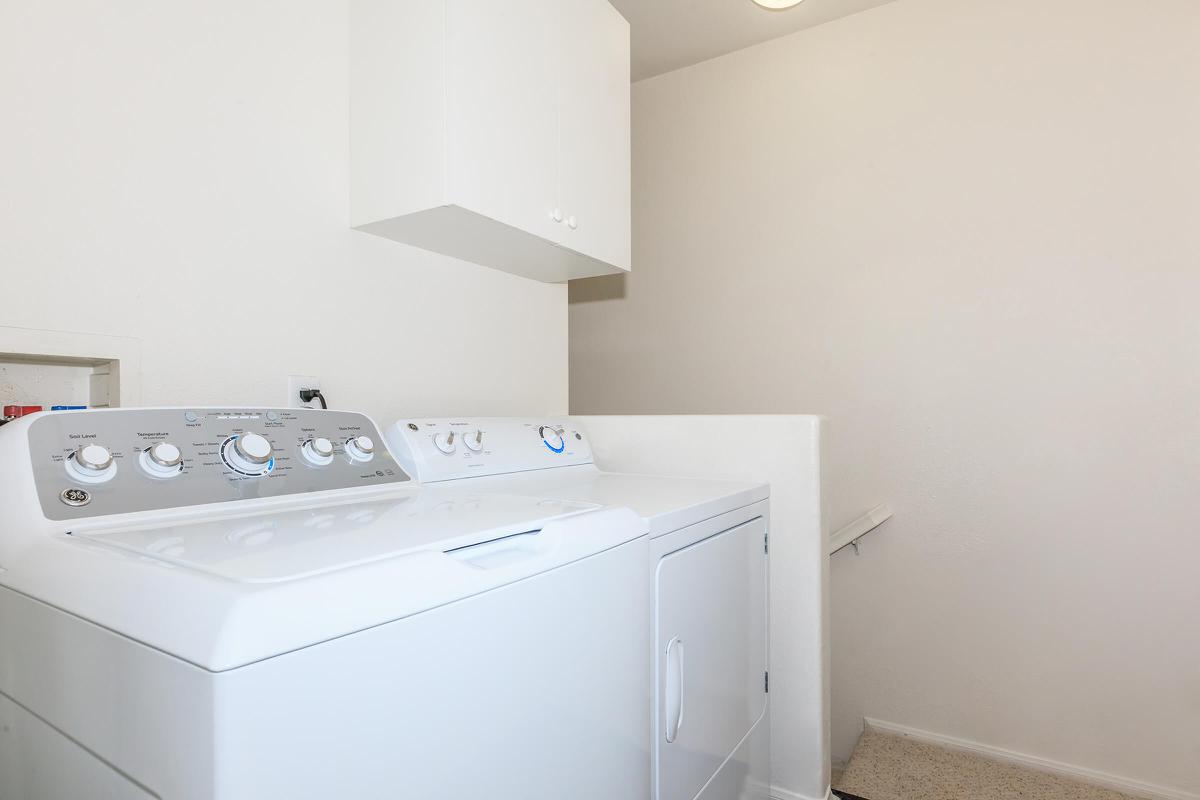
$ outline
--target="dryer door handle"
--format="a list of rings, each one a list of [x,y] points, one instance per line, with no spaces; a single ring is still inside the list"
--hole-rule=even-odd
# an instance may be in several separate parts
[[[666,649],[666,679],[665,684],[666,740],[669,744],[675,742],[683,721],[684,703],[683,705],[684,655],[683,642],[678,636],[671,640]]]

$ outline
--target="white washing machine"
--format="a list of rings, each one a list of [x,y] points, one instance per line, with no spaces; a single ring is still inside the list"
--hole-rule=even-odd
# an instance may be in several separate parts
[[[0,428],[0,799],[23,800],[386,798],[593,800],[643,797],[650,778],[646,672],[648,525],[631,511],[561,498],[419,487],[395,463],[370,419],[350,412],[271,409],[163,409],[44,413]]]
[[[769,797],[768,561],[768,485],[607,473],[595,466],[587,433],[571,420],[458,418],[401,420],[387,430],[388,443],[401,465],[424,484],[485,492],[529,494],[633,509],[646,521],[650,534],[647,616],[653,628],[646,647],[653,656],[653,669],[646,675],[655,699],[647,709],[652,741],[652,778],[648,794],[656,800],[759,800]],[[645,589],[630,585],[630,592],[641,595]]]

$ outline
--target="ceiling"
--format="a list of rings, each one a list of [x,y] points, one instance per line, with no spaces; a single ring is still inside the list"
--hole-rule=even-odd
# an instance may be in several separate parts
[[[750,0],[610,0],[630,23],[632,39],[632,77],[635,81],[690,65],[752,45],[888,3],[893,0],[805,0],[791,9],[776,11],[763,9]]]

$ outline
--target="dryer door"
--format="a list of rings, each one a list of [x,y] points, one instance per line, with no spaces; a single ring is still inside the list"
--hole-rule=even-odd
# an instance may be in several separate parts
[[[767,655],[767,558],[764,545],[765,521],[761,517],[668,555],[659,561],[656,577],[656,800],[693,800],[765,712]]]

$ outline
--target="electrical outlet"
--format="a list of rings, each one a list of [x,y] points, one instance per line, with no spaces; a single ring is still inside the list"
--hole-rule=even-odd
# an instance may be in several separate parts
[[[301,401],[299,392],[303,389],[322,389],[321,380],[318,376],[295,375],[288,375],[288,384],[287,407],[294,408],[321,408],[318,400],[314,400],[308,403]]]

